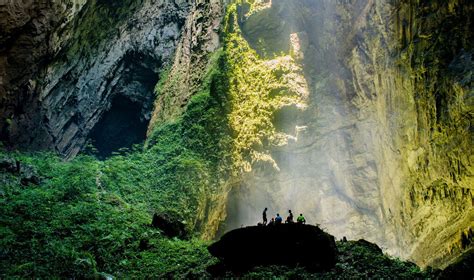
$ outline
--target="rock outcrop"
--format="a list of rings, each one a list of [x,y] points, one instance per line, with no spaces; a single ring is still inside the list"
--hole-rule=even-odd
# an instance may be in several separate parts
[[[160,229],[163,233],[169,237],[176,237],[184,239],[188,237],[188,232],[186,231],[185,224],[177,219],[170,216],[171,215],[160,213],[162,214],[158,214],[154,213],[151,225],[152,227]]]
[[[233,230],[222,236],[220,240],[214,243],[208,247],[209,252],[213,255],[219,258],[230,268],[236,270],[245,270],[258,265],[269,265],[273,264],[286,265],[302,265],[313,271],[322,271],[331,269],[335,264],[337,260],[337,250],[334,237],[326,233],[316,226],[297,224],[281,224],[283,225],[265,226],[255,226],[242,228]]]
[[[9,173],[18,176],[20,182],[22,186],[27,186],[31,184],[36,185],[40,185],[42,178],[38,174],[36,168],[28,164],[26,164],[12,158],[0,158],[0,171]]]

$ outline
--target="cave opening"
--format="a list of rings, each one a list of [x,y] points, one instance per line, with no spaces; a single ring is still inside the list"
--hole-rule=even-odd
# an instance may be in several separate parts
[[[159,78],[158,71],[161,65],[160,61],[141,53],[133,52],[129,52],[124,57],[117,73],[120,77],[111,90],[111,98],[110,105],[106,111],[102,113],[100,120],[95,124],[89,135],[89,143],[93,145],[92,153],[96,155],[99,159],[105,159],[124,148],[130,148],[135,144],[143,143],[146,138],[146,134],[153,107],[155,96],[154,91],[154,87]]]
[[[96,156],[100,159],[104,159],[110,156],[115,152],[123,148],[130,148],[135,144],[141,143],[145,140],[148,123],[149,122],[141,117],[142,105],[124,96],[118,96],[113,99],[110,109],[104,113],[101,119],[95,126],[90,135],[91,141],[96,150]]]

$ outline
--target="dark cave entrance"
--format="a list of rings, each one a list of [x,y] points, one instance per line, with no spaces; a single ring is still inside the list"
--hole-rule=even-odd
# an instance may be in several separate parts
[[[90,135],[92,142],[97,151],[96,154],[100,159],[104,159],[110,156],[113,152],[118,151],[122,148],[130,148],[134,144],[140,143],[145,140],[148,123],[149,122],[141,117],[142,105],[132,101],[128,98],[123,96],[119,96],[113,99],[111,107],[107,112],[105,112],[101,119],[95,126]]]
[[[95,125],[89,135],[89,142],[95,148],[93,152],[99,159],[104,159],[110,156],[115,152],[119,152],[123,148],[130,148],[135,144],[143,143],[146,138],[147,129],[153,108],[155,98],[154,87],[157,82],[159,77],[158,70],[161,66],[161,62],[143,53],[131,52],[125,55],[121,63],[120,71],[115,74],[121,77],[111,90],[111,102],[108,110],[102,114],[101,118]]]

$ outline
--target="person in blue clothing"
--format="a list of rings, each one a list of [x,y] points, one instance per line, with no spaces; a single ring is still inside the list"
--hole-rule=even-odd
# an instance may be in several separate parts
[[[282,218],[279,214],[278,212],[277,215],[275,219],[275,224],[278,225],[282,223]]]

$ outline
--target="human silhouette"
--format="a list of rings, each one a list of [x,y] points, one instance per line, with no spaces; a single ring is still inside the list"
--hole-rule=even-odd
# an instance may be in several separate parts
[[[297,219],[297,223],[300,224],[305,224],[306,222],[306,221],[303,215],[302,216],[301,212]]]
[[[293,217],[292,211],[290,210],[289,209],[289,214],[285,222],[286,223],[292,223],[294,222]]]
[[[277,215],[275,219],[275,224],[278,225],[282,223],[282,218],[279,214],[278,212]]]
[[[275,224],[275,219],[273,216],[270,221],[267,225],[268,226],[274,226]]]
[[[262,214],[263,218],[263,225],[266,225],[267,223],[267,215],[266,214],[267,208],[265,208]]]

